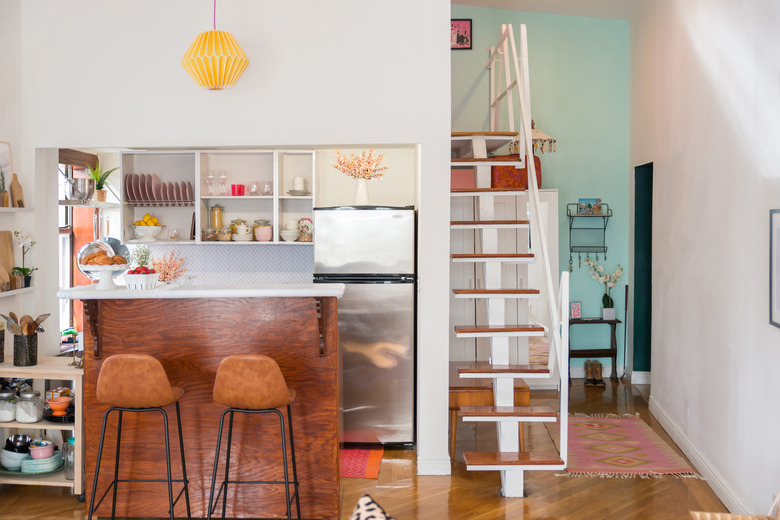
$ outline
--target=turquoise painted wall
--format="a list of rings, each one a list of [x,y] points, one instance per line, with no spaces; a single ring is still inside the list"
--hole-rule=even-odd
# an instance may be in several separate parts
[[[628,21],[533,13],[452,5],[452,18],[472,18],[473,36],[472,50],[451,50],[452,72],[452,131],[488,130],[488,107],[489,91],[486,65],[489,47],[498,41],[502,24],[511,23],[518,37],[521,23],[527,26],[531,95],[531,112],[537,128],[556,138],[559,146],[556,153],[540,155],[544,188],[556,188],[559,192],[559,246],[560,270],[569,269],[569,236],[566,204],[585,197],[600,197],[615,213],[608,224],[606,239],[608,250],[606,262],[600,255],[600,263],[611,273],[620,263],[625,271],[613,293],[619,319],[624,320],[625,283],[632,278],[628,271],[629,109]],[[580,266],[575,254],[571,279],[570,300],[582,302],[583,316],[600,316],[603,286],[590,278],[584,265]],[[608,346],[608,326],[579,326],[572,329],[572,346]],[[619,363],[622,367],[624,329],[618,328]],[[573,360],[571,364],[582,364],[582,360]]]

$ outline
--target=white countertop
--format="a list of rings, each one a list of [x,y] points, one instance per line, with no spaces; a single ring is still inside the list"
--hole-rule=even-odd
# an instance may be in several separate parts
[[[312,284],[297,284],[204,286],[188,285],[183,286],[171,285],[162,286],[153,290],[129,290],[124,286],[119,286],[115,289],[97,290],[95,285],[76,287],[58,291],[56,296],[61,299],[77,299],[81,300],[102,299],[175,299],[198,298],[245,298],[268,297],[341,297],[345,289],[344,284],[334,283]]]

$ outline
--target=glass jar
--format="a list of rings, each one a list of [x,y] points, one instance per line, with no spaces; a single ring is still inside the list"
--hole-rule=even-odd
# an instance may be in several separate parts
[[[202,241],[216,241],[217,239],[217,232],[216,228],[210,227],[202,229]]]
[[[210,218],[210,227],[217,229],[224,227],[223,220],[223,213],[224,207],[219,204],[215,204],[211,207]]]
[[[44,407],[43,400],[39,391],[33,390],[26,390],[21,392],[15,404],[16,417],[16,421],[24,423],[34,423],[43,419]]]
[[[246,224],[246,220],[242,218],[238,218],[231,220],[230,229],[233,234],[237,234],[237,230],[239,225],[243,224],[245,225]]]
[[[62,455],[64,464],[65,480],[74,480],[75,466],[75,437],[69,437],[66,443],[63,444],[63,451]]]
[[[218,229],[217,236],[217,240],[220,241],[231,241],[232,235],[231,228],[229,227],[223,227]]]
[[[272,227],[267,219],[262,218],[255,221],[253,228],[254,237],[256,241],[271,241],[273,234]]]
[[[7,422],[14,421],[16,416],[14,399],[15,397],[15,390],[5,389],[0,390],[0,422]]]

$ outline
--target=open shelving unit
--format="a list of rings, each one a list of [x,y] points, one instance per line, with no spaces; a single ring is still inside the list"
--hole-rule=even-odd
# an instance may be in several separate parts
[[[10,429],[17,430],[43,430],[72,431],[75,438],[75,457],[74,480],[65,480],[64,469],[43,475],[25,474],[12,475],[7,472],[0,473],[0,484],[35,485],[64,487],[73,489],[73,493],[81,498],[84,493],[83,389],[83,369],[68,365],[71,357],[39,356],[36,366],[19,367],[13,365],[13,357],[0,364],[0,377],[34,379],[33,388],[41,390],[45,380],[72,380],[74,395],[73,403],[75,412],[74,422],[61,424],[43,420],[35,423],[26,423],[15,421],[0,423],[0,430],[4,430],[3,440]]]

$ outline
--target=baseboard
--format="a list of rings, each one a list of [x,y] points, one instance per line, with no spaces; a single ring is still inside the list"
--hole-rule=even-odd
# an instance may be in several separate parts
[[[451,474],[451,464],[450,459],[417,459],[417,475],[423,475],[438,476]]]
[[[667,433],[693,464],[695,468],[706,480],[708,484],[730,512],[738,514],[746,514],[748,509],[735,493],[729,484],[702,453],[692,444],[685,434],[651,395],[649,401],[649,410],[662,426]]]
[[[634,371],[631,375],[631,383],[641,385],[647,385],[651,384],[651,372],[647,371]]]

